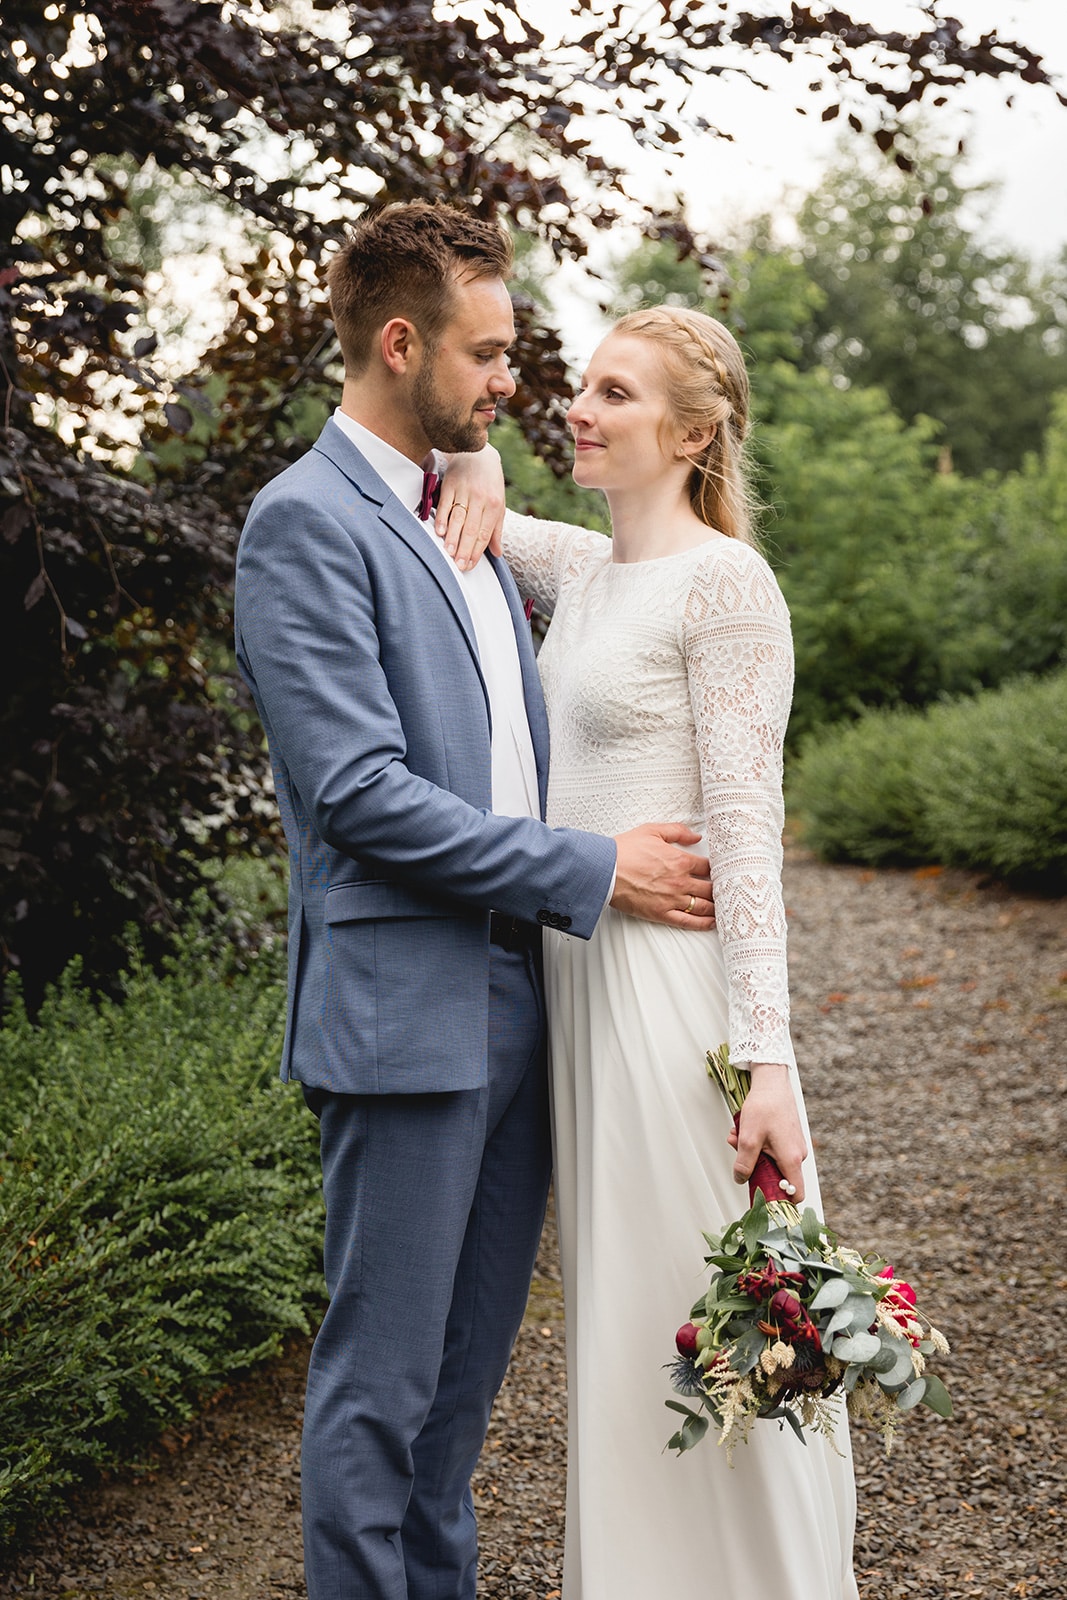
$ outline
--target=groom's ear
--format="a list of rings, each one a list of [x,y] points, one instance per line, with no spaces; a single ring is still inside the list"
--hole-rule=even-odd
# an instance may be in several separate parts
[[[382,359],[389,370],[399,375],[406,373],[412,358],[421,342],[415,325],[406,319],[397,317],[391,319],[382,327],[379,342]]]

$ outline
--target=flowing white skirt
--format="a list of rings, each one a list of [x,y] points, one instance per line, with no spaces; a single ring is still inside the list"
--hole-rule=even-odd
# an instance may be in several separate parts
[[[545,944],[552,1064],[556,1199],[565,1297],[569,1395],[569,1441],[564,1600],[658,1600],[662,1596],[702,1595],[732,1600],[856,1600],[852,1555],[855,1495],[847,1426],[838,1429],[837,1449],[811,1433],[806,1446],[774,1422],[758,1422],[730,1465],[712,1433],[683,1457],[663,1448],[680,1418],[663,1403],[673,1396],[665,1366],[673,1357],[675,1332],[707,1285],[702,1229],[714,1230],[745,1211],[748,1191],[733,1184],[728,1109],[704,1070],[704,1052],[727,1039],[727,982],[718,935],[688,933],[622,916],[608,909],[589,943],[549,932]],[[810,1159],[805,1169],[806,1202],[821,1211],[815,1168]]]

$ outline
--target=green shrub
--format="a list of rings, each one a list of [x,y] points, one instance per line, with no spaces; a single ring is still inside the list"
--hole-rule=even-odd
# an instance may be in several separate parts
[[[917,743],[926,735],[926,719],[916,713],[872,710],[852,724],[841,724],[808,739],[788,769],[788,807],[799,819],[805,843],[824,859],[861,861],[875,865],[923,859],[917,843],[922,811],[914,778]]]
[[[765,497],[778,511],[769,521],[767,543],[792,615],[797,671],[790,746],[827,724],[852,720],[871,707],[917,707],[1002,684],[1022,675],[1056,671],[1067,659],[1067,395],[1057,402],[1043,448],[1017,472],[971,480],[933,471],[938,441],[931,424],[921,418],[906,428],[877,389],[837,389],[824,371],[799,372],[784,361],[760,373],[756,392],[765,417],[755,436]]]
[[[962,701],[935,706],[924,712],[871,712],[852,725],[834,728],[808,741],[790,773],[789,804],[800,820],[805,841],[823,857],[872,863],[932,861],[990,871],[1017,879],[1040,878],[1049,888],[1067,887],[1067,673],[1036,680],[1026,680]]]
[[[279,954],[265,953],[241,971],[218,952],[213,932],[187,934],[161,976],[133,963],[122,1002],[93,1002],[71,969],[31,1024],[16,998],[0,1031],[0,1236],[0,1546],[56,1504],[63,1488],[96,1468],[134,1459],[145,1443],[242,1368],[277,1351],[284,1333],[308,1328],[308,1310],[321,1300],[321,1209],[314,1123],[295,1091],[275,1081],[284,999]]]

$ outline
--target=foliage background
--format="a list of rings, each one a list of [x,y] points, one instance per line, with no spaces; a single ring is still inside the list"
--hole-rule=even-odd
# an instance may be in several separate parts
[[[307,1330],[322,1301],[320,1196],[315,1122],[276,1076],[284,1005],[284,949],[277,942],[242,964],[228,945],[208,936],[211,922],[203,894],[193,904],[194,923],[175,944],[160,974],[146,967],[135,951],[117,1000],[93,1001],[74,963],[32,1024],[19,1004],[10,1007],[0,1032],[0,1065],[7,1087],[0,1113],[0,1440],[0,1549],[34,1528],[67,1488],[91,1471],[136,1459],[157,1434],[227,1382],[234,1372],[277,1352],[286,1333]]]
[[[0,29],[0,674],[0,975],[15,976],[0,1029],[0,1218],[8,1268],[0,1277],[0,1542],[20,1536],[81,1475],[121,1459],[316,1312],[321,1287],[314,1123],[274,1079],[282,1000],[274,869],[278,845],[262,740],[230,650],[232,560],[241,519],[257,488],[309,446],[334,402],[338,372],[320,273],[348,215],[392,198],[456,199],[507,219],[519,242],[517,396],[498,435],[515,505],[606,528],[605,508],[578,493],[566,475],[562,414],[570,383],[550,291],[556,266],[635,218],[645,242],[616,261],[604,298],[619,307],[663,299],[704,306],[734,326],[752,364],[767,548],[793,611],[799,679],[789,747],[791,807],[820,851],[869,861],[944,859],[1063,887],[1067,570],[1067,260],[1041,266],[975,235],[958,162],[911,114],[970,75],[1048,82],[1033,52],[931,18],[914,35],[882,33],[838,10],[829,23],[802,6],[783,16],[665,4],[643,20],[577,5],[559,49],[509,0],[488,0],[481,26],[432,6],[244,0],[4,0]],[[665,165],[687,130],[685,99],[692,82],[807,53],[825,80],[825,116],[852,125],[839,166],[799,208],[792,237],[761,217],[727,240],[699,239],[678,207],[635,211],[623,170],[592,153],[582,118],[608,116]],[[172,293],[176,274],[209,286],[200,297]]]
[[[147,953],[159,954],[211,856],[273,848],[262,744],[229,650],[229,576],[237,530],[252,493],[307,445],[335,391],[335,353],[324,313],[320,268],[349,215],[393,198],[461,199],[537,240],[547,262],[584,258],[594,237],[633,217],[716,297],[726,282],[723,260],[674,207],[641,212],[628,198],[624,157],[615,165],[591,149],[587,119],[606,118],[665,166],[687,136],[691,86],[808,55],[820,79],[822,114],[872,138],[881,176],[861,190],[847,174],[811,206],[805,259],[749,257],[752,346],[778,338],[799,374],[828,374],[826,392],[804,391],[823,415],[802,416],[783,381],[781,436],[837,451],[825,474],[848,475],[847,415],[832,413],[837,384],[879,384],[906,426],[895,434],[862,400],[853,420],[915,475],[925,439],[917,405],[939,418],[961,467],[1018,465],[1020,435],[1041,428],[1062,358],[1060,289],[1040,290],[1014,260],[980,261],[954,220],[951,172],[914,188],[913,110],[969,78],[1050,80],[1031,49],[990,35],[974,39],[952,18],[924,18],[912,33],[883,31],[836,8],[829,21],[800,6],[784,16],[667,4],[641,16],[576,4],[551,43],[521,5],[487,0],[477,21],[426,1],[369,7],[354,0],[52,0],[6,0],[0,20],[0,389],[0,670],[11,689],[0,719],[0,969],[19,971],[31,1007],[74,952],[93,981],[114,989],[127,919],[138,921]],[[550,308],[535,294],[520,295],[515,420],[521,435],[559,464],[568,378]],[[197,339],[166,294],[167,271],[199,272],[217,260],[225,314]],[[1026,398],[1025,415],[983,445],[976,389],[993,381]],[[951,405],[937,388],[938,374],[962,362],[971,327],[987,337]],[[906,699],[929,674],[899,636],[884,641],[884,667],[908,673]],[[556,507],[556,490],[511,449],[518,493]],[[803,540],[801,483],[785,539]],[[1021,344],[1002,307],[1026,301]],[[900,357],[924,383],[909,397]],[[886,698],[868,672],[861,695]],[[927,283],[932,243],[944,261]]]

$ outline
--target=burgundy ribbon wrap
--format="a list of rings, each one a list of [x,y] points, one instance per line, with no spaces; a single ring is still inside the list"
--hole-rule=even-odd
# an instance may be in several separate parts
[[[783,1174],[772,1156],[765,1150],[760,1153],[748,1180],[750,1205],[754,1202],[757,1191],[762,1191],[766,1201],[780,1201],[788,1197],[779,1184]],[[740,1112],[734,1112],[733,1121],[735,1130],[739,1129]]]

